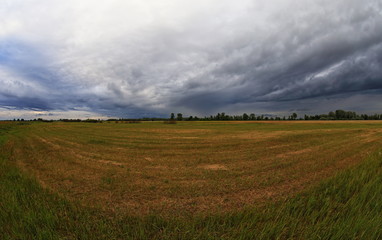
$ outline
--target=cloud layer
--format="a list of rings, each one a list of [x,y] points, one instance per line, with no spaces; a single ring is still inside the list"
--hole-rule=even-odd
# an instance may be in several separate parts
[[[158,116],[172,112],[180,112],[203,115],[222,111],[237,113],[245,111],[256,112],[283,113],[290,111],[309,113],[319,113],[338,108],[368,112],[381,111],[382,85],[382,2],[378,0],[339,0],[334,2],[327,0],[282,0],[230,1],[226,0],[166,1],[115,0],[99,2],[88,0],[0,0],[0,91],[0,106],[25,111],[36,110],[40,111],[79,112],[88,111],[99,115],[125,117]]]

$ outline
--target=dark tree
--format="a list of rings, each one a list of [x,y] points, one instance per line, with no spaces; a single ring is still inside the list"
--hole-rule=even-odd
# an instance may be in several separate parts
[[[336,110],[335,115],[336,115],[336,119],[345,119],[346,114],[344,110]]]
[[[175,119],[175,114],[173,113],[171,113],[170,119],[173,120]]]
[[[182,113],[178,113],[177,115],[177,119],[178,121],[182,121],[183,119]]]

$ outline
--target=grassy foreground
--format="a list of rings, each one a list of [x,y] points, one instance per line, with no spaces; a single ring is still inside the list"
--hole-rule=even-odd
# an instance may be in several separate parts
[[[382,156],[380,151],[370,154],[361,164],[344,171],[315,187],[287,200],[269,204],[261,208],[252,208],[231,213],[214,214],[209,216],[195,216],[191,218],[163,218],[158,215],[141,217],[132,217],[124,214],[105,212],[95,208],[86,208],[75,202],[71,202],[53,193],[43,189],[33,178],[23,174],[10,160],[11,153],[7,147],[7,136],[24,130],[12,124],[1,124],[0,129],[0,194],[0,239],[378,239],[382,237]]]

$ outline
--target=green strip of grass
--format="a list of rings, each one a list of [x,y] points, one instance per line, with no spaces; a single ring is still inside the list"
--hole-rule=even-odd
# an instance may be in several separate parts
[[[260,209],[250,209],[236,213],[186,219],[165,219],[158,216],[152,216],[141,218],[107,214],[95,209],[85,208],[76,203],[72,203],[42,188],[33,178],[21,173],[9,160],[10,151],[3,147],[0,152],[0,239],[382,239],[382,155],[378,152],[370,156],[360,165],[343,172],[316,187],[289,200],[268,205]],[[22,131],[17,127],[12,128],[2,126],[0,130],[0,144],[4,145],[8,134],[19,134],[14,131]]]

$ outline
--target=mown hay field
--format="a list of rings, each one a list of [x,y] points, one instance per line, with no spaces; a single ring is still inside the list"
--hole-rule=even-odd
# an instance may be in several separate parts
[[[11,135],[5,146],[10,155],[8,160],[13,163],[26,175],[35,178],[43,188],[73,202],[77,202],[82,206],[95,208],[107,213],[134,216],[157,215],[167,217],[192,216],[203,216],[237,212],[290,198],[299,193],[316,185],[324,179],[331,177],[344,170],[357,165],[381,147],[382,133],[382,123],[377,121],[287,121],[283,122],[179,122],[175,124],[164,124],[160,122],[144,122],[137,124],[107,122],[101,123],[36,123],[18,126],[19,132]]]

